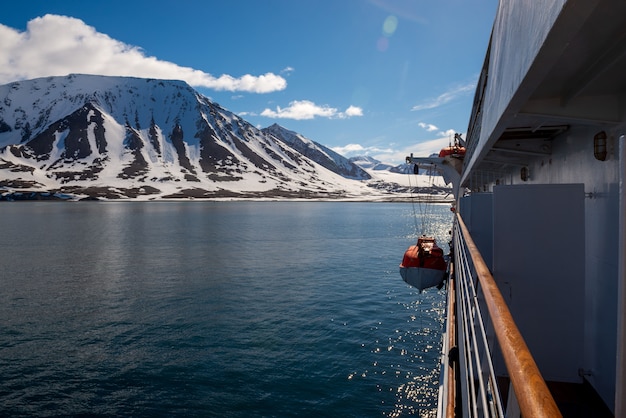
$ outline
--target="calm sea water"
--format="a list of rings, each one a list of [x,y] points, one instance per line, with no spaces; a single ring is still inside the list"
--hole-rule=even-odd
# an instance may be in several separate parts
[[[0,416],[217,416],[221,417],[352,416],[434,416],[439,375],[438,356],[445,304],[443,292],[432,289],[420,294],[402,281],[397,270],[404,250],[416,240],[414,208],[408,203],[264,202],[29,203],[0,204]],[[432,230],[446,243],[451,216],[447,205],[432,205],[428,212]]]

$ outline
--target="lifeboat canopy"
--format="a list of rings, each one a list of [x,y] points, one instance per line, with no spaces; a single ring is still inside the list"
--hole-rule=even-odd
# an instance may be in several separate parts
[[[441,286],[445,278],[447,272],[448,264],[443,251],[437,244],[435,238],[429,236],[423,235],[418,238],[417,244],[409,247],[404,254],[400,269],[401,276],[406,283],[417,288],[421,291],[430,287]]]
[[[439,158],[450,157],[462,159],[464,158],[466,152],[466,148],[464,146],[464,142],[461,137],[461,134],[455,132],[454,139],[454,144],[444,148],[440,150],[439,154]]]

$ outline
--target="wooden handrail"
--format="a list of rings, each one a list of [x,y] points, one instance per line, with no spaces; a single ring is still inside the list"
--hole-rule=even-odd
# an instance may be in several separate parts
[[[521,334],[514,321],[506,303],[481,255],[473,241],[461,216],[457,213],[457,220],[462,232],[482,288],[486,304],[514,391],[523,417],[552,418],[562,416]]]

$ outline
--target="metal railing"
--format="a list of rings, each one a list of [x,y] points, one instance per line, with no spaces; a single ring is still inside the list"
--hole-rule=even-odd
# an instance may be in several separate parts
[[[530,353],[491,274],[459,214],[457,214],[454,230],[454,250],[453,279],[449,287],[448,312],[448,321],[447,340],[444,345],[450,354],[444,360],[442,385],[448,393],[443,396],[444,405],[439,412],[440,417],[505,417],[562,417],[555,402]],[[485,330],[485,318],[481,309],[482,302],[487,307],[488,315],[510,379],[509,395],[505,412],[494,370],[492,349],[495,345]],[[455,410],[451,410],[450,396],[455,398]],[[455,339],[449,337],[455,334]]]

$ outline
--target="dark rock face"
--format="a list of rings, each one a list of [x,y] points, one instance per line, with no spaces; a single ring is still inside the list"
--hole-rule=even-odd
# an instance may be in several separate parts
[[[158,141],[158,136],[156,126],[154,119],[153,117],[150,124],[149,135],[150,143],[154,148],[156,151],[158,156],[161,156],[161,149],[160,144]]]
[[[186,153],[183,130],[181,126],[177,123],[174,128],[170,136],[170,140],[174,147],[177,153],[178,157],[178,162],[180,166],[186,169],[192,173],[196,173]]]
[[[196,133],[201,145],[199,165],[204,173],[214,173],[223,172],[226,174],[231,174],[234,167],[240,165],[240,162],[234,154],[226,148],[218,143],[218,135],[210,125],[206,124],[203,128]],[[222,164],[221,170],[220,163]]]
[[[46,129],[42,133],[35,135],[25,143],[25,148],[29,148],[37,160],[44,160],[49,158],[58,135],[67,132],[63,141],[63,151],[60,158],[71,160],[75,160],[85,158],[89,156],[94,152],[102,153],[106,151],[106,145],[105,132],[102,125],[103,119],[102,114],[91,103],[87,103],[82,107],[64,118],[53,123]],[[87,136],[87,130],[91,124],[95,124],[94,133],[97,150],[91,149]]]
[[[120,174],[118,174],[118,178],[126,179],[127,178],[136,178],[147,174],[148,170],[148,164],[140,150],[144,147],[144,145],[137,131],[127,125],[127,134],[126,139],[124,142],[125,147],[129,150],[133,158],[132,162],[130,164],[123,168]]]

